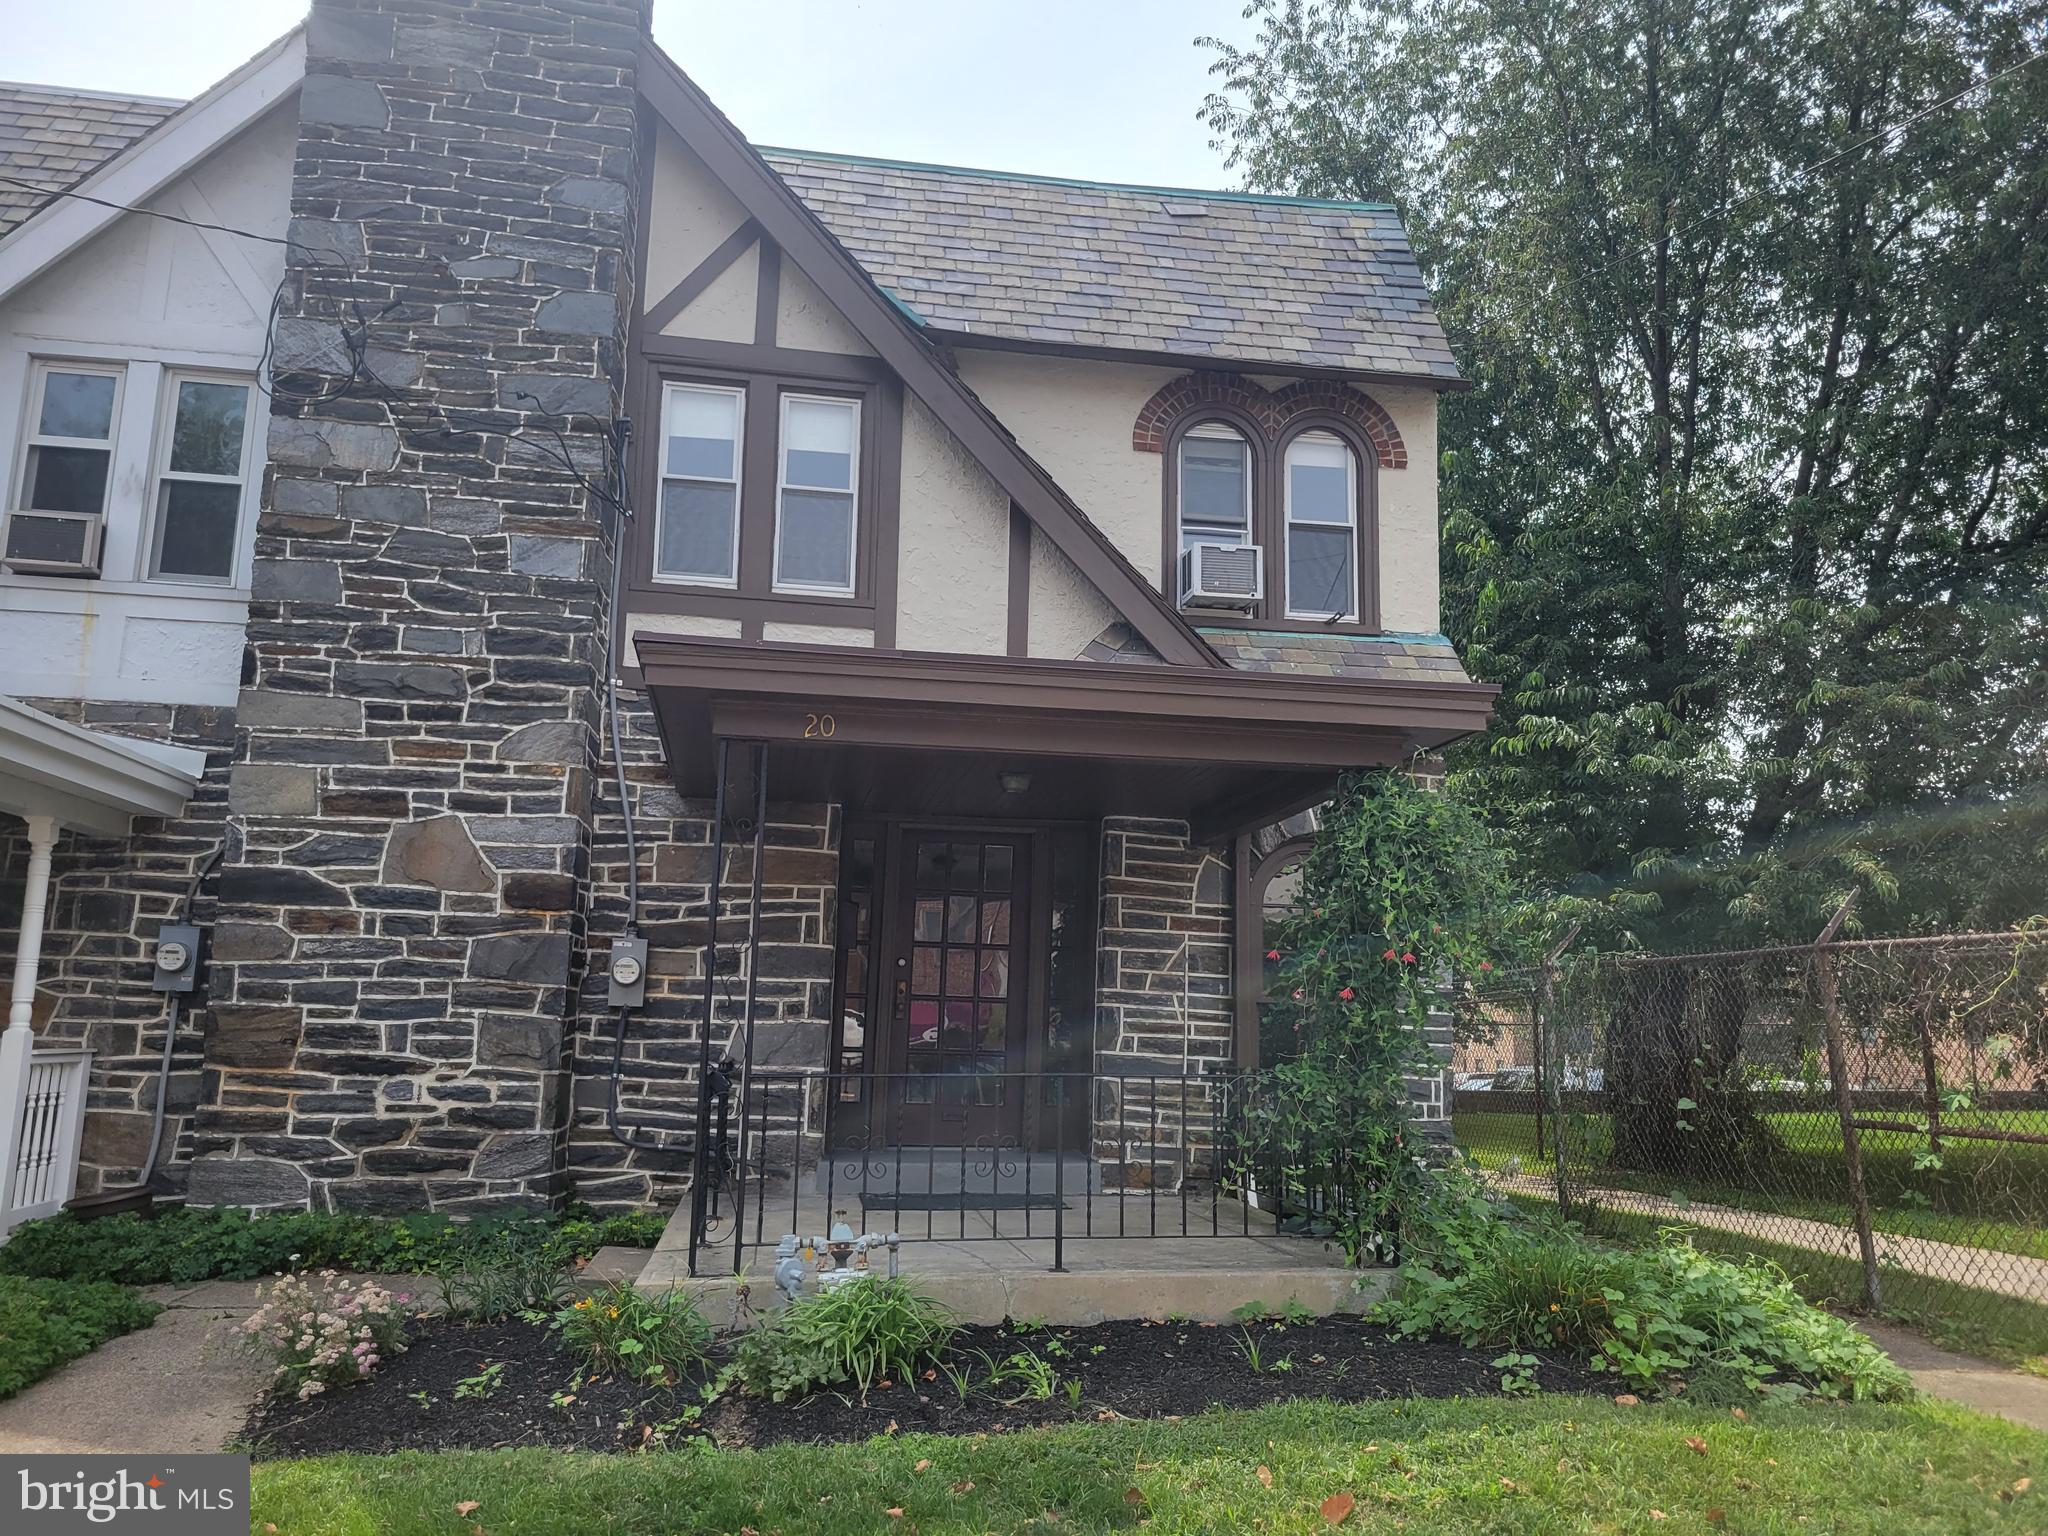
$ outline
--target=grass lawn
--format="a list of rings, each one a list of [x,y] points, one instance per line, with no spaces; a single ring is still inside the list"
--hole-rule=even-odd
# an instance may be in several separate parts
[[[2048,1259],[2048,1146],[1958,1141],[1945,1144],[1942,1170],[1915,1170],[1912,1162],[1927,1146],[1921,1137],[1865,1131],[1860,1139],[1875,1228],[1885,1232]],[[1718,1180],[1680,1179],[1604,1167],[1609,1121],[1600,1115],[1571,1115],[1569,1134],[1585,1138],[1584,1178],[1592,1184],[1849,1224],[1840,1127],[1831,1107],[1765,1116],[1783,1150]],[[1521,1171],[1541,1177],[1554,1172],[1554,1130],[1545,1120],[1545,1156],[1537,1157],[1533,1114],[1460,1111],[1454,1118],[1454,1134],[1484,1169],[1498,1169],[1508,1158],[1520,1159]],[[1977,1112],[1953,1117],[1954,1123],[2040,1132],[2048,1129],[2048,1114],[2026,1110]],[[1904,1111],[1872,1111],[1888,1121],[1916,1118]]]
[[[1356,1502],[1342,1530],[1432,1533],[1710,1532],[1953,1536],[1972,1531],[2048,1531],[2048,1437],[1942,1405],[1764,1405],[1740,1423],[1726,1411],[1562,1398],[1405,1401],[1365,1407],[1306,1402],[1164,1422],[1127,1421],[985,1437],[902,1436],[837,1446],[593,1456],[531,1451],[258,1462],[251,1529],[282,1536],[555,1535],[562,1533],[914,1533],[1053,1532],[1328,1532],[1323,1503],[1342,1494]]]

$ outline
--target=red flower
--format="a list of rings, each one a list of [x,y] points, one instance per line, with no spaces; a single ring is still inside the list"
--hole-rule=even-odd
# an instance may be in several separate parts
[[[1355,994],[1353,989],[1347,986],[1340,991],[1338,995],[1340,999],[1348,1002],[1354,999]]]
[[[1276,948],[1266,952],[1265,958],[1269,961],[1278,961],[1281,957],[1281,952]]]
[[[1416,956],[1411,952],[1404,952],[1400,957],[1401,962],[1405,964],[1416,964]]]
[[[1481,960],[1479,967],[1481,971],[1489,971],[1493,968],[1490,961]]]
[[[1302,990],[1296,989],[1292,994],[1292,1000],[1297,1001],[1301,1001],[1304,995]]]
[[[1383,959],[1392,961],[1397,958],[1395,950],[1390,948],[1383,952]]]

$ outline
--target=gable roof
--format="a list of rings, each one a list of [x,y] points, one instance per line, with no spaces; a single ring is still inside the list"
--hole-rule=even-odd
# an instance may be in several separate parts
[[[0,82],[0,179],[0,213],[0,235],[27,217],[56,190],[68,189],[110,157],[132,144],[184,104],[176,99],[122,95],[24,83]]]
[[[941,359],[934,344],[674,61],[649,40],[641,50],[638,84],[643,97],[743,205],[770,241],[810,279],[874,352],[933,413],[1022,510],[1164,659],[1179,665],[1221,669],[1224,663],[1169,601],[1137,571],[975,394]]]
[[[1462,382],[1398,214],[1390,205],[1100,183],[781,149],[760,151],[868,271],[929,326],[956,337],[1187,358],[1192,361],[1311,367],[1448,386]]]
[[[0,235],[0,298],[10,294],[174,182],[298,89],[305,72],[304,27],[286,34],[192,102],[173,107],[166,116],[73,183],[73,197],[53,197]]]

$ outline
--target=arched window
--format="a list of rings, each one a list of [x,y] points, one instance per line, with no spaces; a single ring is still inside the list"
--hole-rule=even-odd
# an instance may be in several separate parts
[[[1357,454],[1347,441],[1332,431],[1313,429],[1299,433],[1288,442],[1283,457],[1283,494],[1286,612],[1289,617],[1354,623],[1359,617],[1358,534],[1360,523],[1360,473]]]
[[[1253,543],[1254,459],[1250,442],[1244,434],[1221,420],[1204,420],[1178,435],[1176,466],[1178,541],[1176,555],[1201,542],[1242,546]]]

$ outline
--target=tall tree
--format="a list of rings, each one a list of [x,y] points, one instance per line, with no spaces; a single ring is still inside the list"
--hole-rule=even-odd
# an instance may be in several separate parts
[[[1446,620],[1475,674],[1505,685],[1493,731],[1456,754],[1454,784],[1502,826],[1522,868],[1607,939],[1667,945],[1810,936],[1852,880],[1866,890],[1859,921],[1893,931],[2011,922],[2048,905],[2048,190],[2047,3],[1886,0],[1251,0],[1252,42],[1210,41],[1221,83],[1204,115],[1251,186],[1400,204],[1472,389],[1447,398],[1442,418]]]

